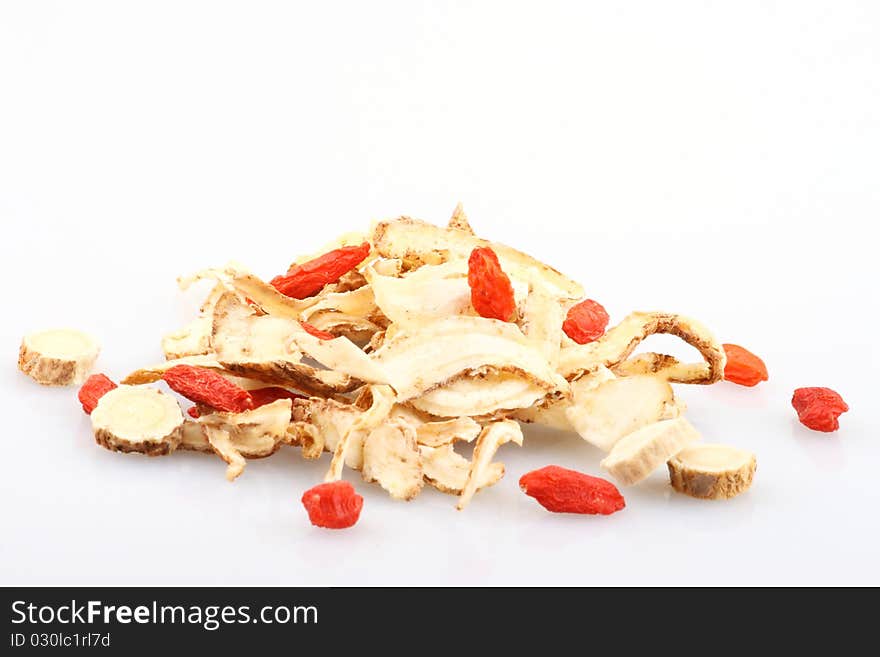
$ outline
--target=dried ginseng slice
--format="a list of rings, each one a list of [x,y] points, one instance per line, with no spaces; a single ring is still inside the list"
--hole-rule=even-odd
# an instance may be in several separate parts
[[[74,329],[53,329],[25,335],[20,346],[18,365],[20,370],[42,385],[61,386],[80,384],[84,381],[97,358],[100,348],[96,340],[87,334]]]
[[[674,419],[664,420],[646,426],[626,436],[616,443],[610,453],[599,465],[608,470],[617,481],[623,485],[632,485],[641,481],[687,446],[700,439],[700,434],[684,417]]]
[[[91,415],[91,419],[96,441],[100,445],[112,451],[129,452],[138,452],[153,456],[165,455],[175,450],[180,442],[184,417],[176,400],[171,396],[156,389],[137,386],[122,385],[102,395]]]
[[[518,445],[522,445],[523,436],[519,424],[512,420],[502,420],[485,426],[477,439],[468,476],[459,498],[457,509],[461,510],[465,508],[475,493],[479,490],[481,481],[485,479],[488,472],[493,468],[492,459],[500,446],[508,442],[513,442]]]
[[[377,481],[394,499],[410,500],[417,496],[424,484],[420,455],[415,431],[409,423],[400,419],[390,420],[371,431],[364,441],[362,477],[367,482]]]
[[[695,444],[683,449],[667,463],[672,487],[677,491],[696,498],[709,499],[729,499],[746,491],[751,486],[756,468],[756,458],[753,453],[726,445],[714,444]]]

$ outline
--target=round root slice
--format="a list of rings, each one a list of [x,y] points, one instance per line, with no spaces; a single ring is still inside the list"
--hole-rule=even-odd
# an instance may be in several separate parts
[[[684,449],[667,462],[672,487],[677,491],[693,497],[705,499],[727,499],[737,496],[750,488],[756,468],[756,458],[753,453],[726,445],[714,444],[695,444]]]
[[[700,434],[684,417],[674,419],[662,420],[643,427],[618,440],[608,455],[600,464],[603,468],[607,469],[621,485],[633,485],[648,477],[651,473],[687,446],[700,439]]]
[[[153,456],[165,455],[175,450],[181,441],[184,417],[178,404],[173,397],[156,389],[137,386],[122,385],[102,396],[91,416],[96,442],[109,450],[125,452],[138,452]]]
[[[83,332],[72,329],[53,329],[30,334],[23,338],[19,354],[18,366],[20,370],[42,385],[63,386],[81,384],[89,373],[98,355],[100,348],[96,340]]]

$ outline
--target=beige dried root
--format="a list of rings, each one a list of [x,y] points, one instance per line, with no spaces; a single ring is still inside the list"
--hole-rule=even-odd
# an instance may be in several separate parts
[[[559,372],[568,379],[601,365],[614,369],[620,367],[622,374],[645,370],[649,359],[659,365],[652,369],[672,382],[698,384],[710,384],[721,380],[726,360],[725,353],[721,345],[707,328],[695,320],[674,314],[654,312],[637,312],[630,315],[596,341],[582,345],[568,346],[561,350],[559,362]],[[658,333],[674,334],[696,348],[706,360],[702,363],[681,364],[670,357],[663,357],[663,364],[653,356],[646,358],[636,357],[636,365],[624,363],[646,336]]]
[[[372,430],[364,440],[362,477],[367,482],[378,482],[394,499],[410,500],[417,496],[424,484],[421,461],[415,430],[409,423],[400,419],[390,419]]]
[[[519,424],[512,420],[503,420],[486,425],[477,439],[468,476],[458,501],[457,509],[461,510],[465,508],[480,487],[480,482],[487,478],[487,473],[491,466],[491,462],[498,448],[508,442],[514,442],[521,447],[523,438],[521,429]]]
[[[291,419],[291,407],[292,403],[290,399],[280,399],[252,410],[236,413],[217,412],[201,416],[198,420],[206,432],[207,438],[215,452],[228,464],[226,476],[229,481],[233,481],[243,472],[248,458],[262,458],[272,455],[286,439],[287,429]]]
[[[199,316],[188,323],[179,330],[166,334],[162,340],[162,348],[167,360],[173,360],[189,356],[204,355],[212,352],[211,344],[212,324],[213,311],[216,303],[226,290],[224,285],[217,283],[201,306]]]
[[[700,434],[684,417],[674,419],[664,420],[645,426],[619,440],[600,465],[609,471],[616,480],[623,485],[632,485],[644,479],[687,446],[700,439]]]
[[[422,459],[422,466],[425,482],[444,493],[460,496],[467,482],[471,467],[470,461],[454,451],[453,444],[449,443],[436,447],[420,446],[420,452]],[[502,463],[492,463],[480,471],[477,490],[493,485],[503,477],[505,471]]]
[[[727,499],[737,496],[750,488],[756,468],[756,458],[753,453],[726,445],[714,444],[694,444],[685,448],[667,462],[670,478],[670,483],[675,490],[693,497],[704,499]]]
[[[480,434],[481,426],[470,417],[465,416],[443,421],[438,421],[419,423],[416,429],[417,435],[417,442],[421,445],[432,447],[438,447],[460,441],[470,442]]]
[[[470,224],[461,202],[459,202],[454,209],[448,224],[448,228],[458,230],[473,236],[475,233]]]
[[[73,329],[52,329],[29,334],[24,337],[20,346],[18,362],[18,368],[24,373],[40,384],[50,386],[80,385],[89,374],[100,351],[99,343],[87,333]]]
[[[126,376],[121,382],[128,385],[139,385],[151,383],[161,380],[165,372],[177,365],[187,365],[215,370],[222,372],[223,367],[217,360],[215,354],[206,354],[202,355],[188,356],[166,361],[139,369]]]
[[[674,407],[674,394],[671,386],[666,380],[655,376],[643,375],[608,380],[593,389],[585,390],[574,386],[572,405],[564,412],[573,429],[585,440],[606,452],[610,451],[618,440],[642,427],[667,417]]]
[[[196,451],[206,453],[215,453],[208,438],[203,425],[195,421],[188,420],[184,422],[181,432],[181,440],[177,449],[181,450]]]
[[[179,405],[173,397],[157,389],[135,386],[121,385],[102,396],[90,416],[96,442],[111,451],[137,452],[152,456],[166,455],[175,450],[181,441],[184,418]]]
[[[395,402],[394,391],[387,385],[373,385],[365,388],[354,405],[362,410],[354,419],[335,445],[330,467],[325,477],[326,482],[339,480],[342,474],[342,470],[347,458],[347,452],[351,452],[357,470],[363,466],[363,443],[368,434],[386,420]]]

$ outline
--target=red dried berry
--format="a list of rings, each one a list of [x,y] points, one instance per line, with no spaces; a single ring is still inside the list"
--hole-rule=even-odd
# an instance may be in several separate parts
[[[198,405],[193,405],[187,409],[187,414],[194,419],[198,419],[200,416],[200,411]]]
[[[300,321],[302,327],[306,332],[315,337],[322,340],[328,340],[335,339],[336,336],[331,333],[321,330],[309,323]]]
[[[333,283],[360,264],[369,255],[370,245],[367,241],[358,246],[349,246],[333,250],[314,259],[290,268],[286,274],[277,276],[270,281],[271,285],[284,295],[298,299],[302,299],[315,295],[327,284]]]
[[[86,414],[91,414],[96,407],[100,398],[109,391],[118,387],[118,385],[102,373],[92,375],[85,381],[78,394],[78,398],[82,405],[83,409]]]
[[[601,304],[591,299],[586,299],[570,308],[564,321],[562,327],[566,335],[578,344],[584,344],[594,341],[604,334],[609,321],[609,315]]]
[[[316,526],[333,529],[340,529],[353,526],[358,520],[363,506],[363,497],[357,494],[354,488],[348,481],[335,481],[318,485],[306,491],[303,495],[301,500],[308,513],[311,523]]]
[[[478,247],[471,252],[468,263],[468,281],[471,291],[471,299],[473,307],[480,316],[505,321],[512,321],[516,308],[513,289],[509,278],[502,269],[497,256],[490,247]]]
[[[520,488],[528,495],[533,497],[545,508],[552,512],[562,513],[595,514],[608,515],[625,508],[625,500],[617,488],[609,481],[557,466],[551,465],[523,475],[519,481]]]
[[[760,382],[768,380],[768,372],[765,364],[761,358],[741,346],[734,344],[726,343],[722,345],[727,357],[724,373],[724,380],[737,384],[750,387],[756,385]]]
[[[266,387],[249,391],[255,408],[271,403],[280,399],[307,399],[304,395],[299,394],[280,387]]]
[[[252,409],[253,403],[250,393],[222,376],[217,372],[204,368],[187,365],[176,365],[165,372],[163,378],[172,389],[192,401],[226,412],[240,412]]]
[[[833,390],[823,387],[806,387],[795,389],[791,402],[798,415],[799,421],[810,429],[825,432],[832,432],[839,429],[838,417],[850,409],[841,396]]]

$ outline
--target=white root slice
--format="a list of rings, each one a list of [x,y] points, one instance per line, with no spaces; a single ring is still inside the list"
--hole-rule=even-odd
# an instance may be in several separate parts
[[[214,453],[214,451],[204,429],[203,425],[195,421],[188,420],[184,422],[181,432],[181,440],[177,449],[182,450],[195,451],[207,453]]]
[[[500,446],[508,442],[514,442],[521,447],[523,438],[521,429],[519,424],[512,420],[503,420],[486,425],[477,439],[467,480],[463,488],[456,509],[461,510],[465,508],[479,488],[479,482],[483,480],[494,456]]]
[[[556,367],[558,360],[563,332],[562,327],[565,315],[562,306],[557,299],[537,288],[532,288],[529,293],[523,305],[520,322],[523,333],[533,345],[548,361],[552,367]]]
[[[216,351],[216,359],[227,370],[246,377],[322,395],[351,391],[360,384],[345,373],[333,370],[320,369],[301,362],[303,353],[292,338],[294,334],[301,333],[318,342],[317,338],[307,335],[297,320],[269,315],[257,315],[233,294],[226,294],[219,300],[215,309],[212,343]],[[366,360],[367,356],[344,338],[339,342],[346,342]]]
[[[600,464],[603,468],[607,469],[616,480],[623,485],[632,485],[644,479],[687,446],[700,439],[700,434],[684,417],[674,419],[664,420],[646,426],[626,436],[615,444],[613,449]]]
[[[573,399],[578,398],[582,399],[586,394],[597,388],[604,383],[615,378],[614,374],[607,368],[602,365],[591,371],[586,373],[570,383],[570,395],[553,395],[530,407],[519,409],[512,414],[513,419],[528,423],[535,423],[565,431],[576,431],[572,425],[567,415],[567,411],[572,407]]]
[[[178,330],[167,334],[162,339],[162,349],[167,360],[172,360],[189,356],[209,354],[211,350],[212,317],[207,316],[194,319]]]
[[[367,482],[378,482],[394,499],[411,500],[420,492],[424,484],[420,455],[414,428],[402,419],[393,419],[386,422],[371,431],[364,440],[362,477]]]
[[[325,477],[325,482],[331,482],[341,479],[343,466],[346,462],[346,453],[352,445],[360,453],[359,466],[363,465],[363,442],[368,434],[386,420],[395,402],[394,392],[388,385],[373,385],[367,387],[362,399],[356,400],[356,405],[362,406],[368,401],[369,407],[357,416],[335,447],[330,467]]]
[[[149,456],[168,455],[176,449],[181,440],[184,417],[176,400],[171,396],[157,389],[134,386],[121,385],[102,396],[90,416],[96,443],[112,451],[144,453]]]
[[[222,373],[223,367],[218,361],[214,354],[207,354],[203,355],[188,356],[166,361],[139,369],[127,375],[121,382],[128,385],[139,385],[151,383],[158,381],[162,378],[165,372],[177,365],[187,365],[221,371]]]
[[[696,444],[685,448],[667,462],[672,487],[677,491],[700,499],[727,499],[737,496],[750,488],[756,468],[756,458],[753,453],[730,446],[718,444]]]
[[[609,452],[618,440],[640,428],[664,418],[674,404],[674,393],[669,383],[664,379],[649,375],[610,379],[594,389],[585,392],[579,389],[574,392],[572,404],[565,413],[572,427],[582,438],[605,452]]]
[[[303,457],[310,460],[317,459],[321,456],[325,448],[324,437],[315,426],[307,422],[302,421],[290,422],[287,431],[286,443],[299,446]]]
[[[501,410],[528,408],[548,394],[547,388],[534,382],[529,376],[520,372],[497,371],[486,368],[480,371],[469,373],[441,385],[409,402],[414,408],[438,417],[453,417],[458,415],[479,416],[486,416]]]
[[[458,441],[472,442],[481,432],[481,426],[470,417],[463,416],[448,420],[423,423],[416,427],[417,441],[421,446],[438,447]]]
[[[529,283],[542,284],[551,294],[560,298],[580,299],[585,295],[582,286],[549,266],[523,253],[505,245],[482,240],[457,229],[443,228],[405,217],[394,220],[380,222],[374,227],[373,236],[374,249],[382,256],[388,258],[400,258],[405,261],[437,264],[444,261],[458,259],[467,260],[472,250],[478,247],[491,247],[497,255],[503,270],[511,277]]]
[[[475,233],[470,224],[461,202],[459,202],[454,209],[448,224],[448,228],[458,230],[473,236]]]
[[[707,328],[695,320],[675,314],[654,312],[634,312],[596,341],[582,345],[564,347],[561,351],[558,368],[562,375],[570,379],[599,365],[614,368],[628,359],[639,344],[649,335],[660,333],[676,335],[696,348],[706,360],[702,363],[678,364],[665,373],[665,378],[675,383],[710,384],[722,379],[726,356],[721,345]]]
[[[299,319],[314,324],[311,318],[318,312],[331,311],[364,320],[374,316],[378,312],[372,289],[368,286],[364,286],[348,292],[327,294],[322,297],[313,305],[303,311]]]
[[[280,399],[252,410],[236,413],[217,412],[201,416],[197,422],[204,427],[209,442],[216,453],[228,464],[226,476],[229,481],[233,481],[243,472],[246,458],[262,458],[272,455],[286,439],[288,426],[290,424],[292,403],[290,399]]]
[[[382,346],[370,355],[383,369],[401,402],[410,400],[462,375],[483,368],[520,373],[548,393],[567,386],[566,382],[557,374],[540,352],[533,348],[521,331],[513,324],[480,317],[452,316],[435,321],[416,330],[400,328],[394,331],[387,330]]]
[[[206,269],[189,276],[178,278],[178,284],[181,289],[186,289],[197,280],[210,279],[218,281],[229,289],[234,290],[243,298],[247,298],[257,304],[266,312],[277,316],[298,319],[303,311],[318,302],[319,297],[311,297],[301,300],[293,299],[282,294],[270,285],[252,274],[237,266],[229,265],[222,269]]]
[[[449,443],[436,447],[420,446],[423,474],[426,482],[442,492],[457,496],[461,494],[467,482],[471,467],[471,462],[453,450],[453,445]],[[503,477],[505,470],[503,463],[494,462],[480,472],[477,490],[493,485]]]
[[[91,336],[79,330],[62,328],[46,330],[29,334],[24,337],[19,349],[18,368],[24,373],[42,385],[55,386],[77,385],[82,383],[89,374],[100,351],[99,343]]]

